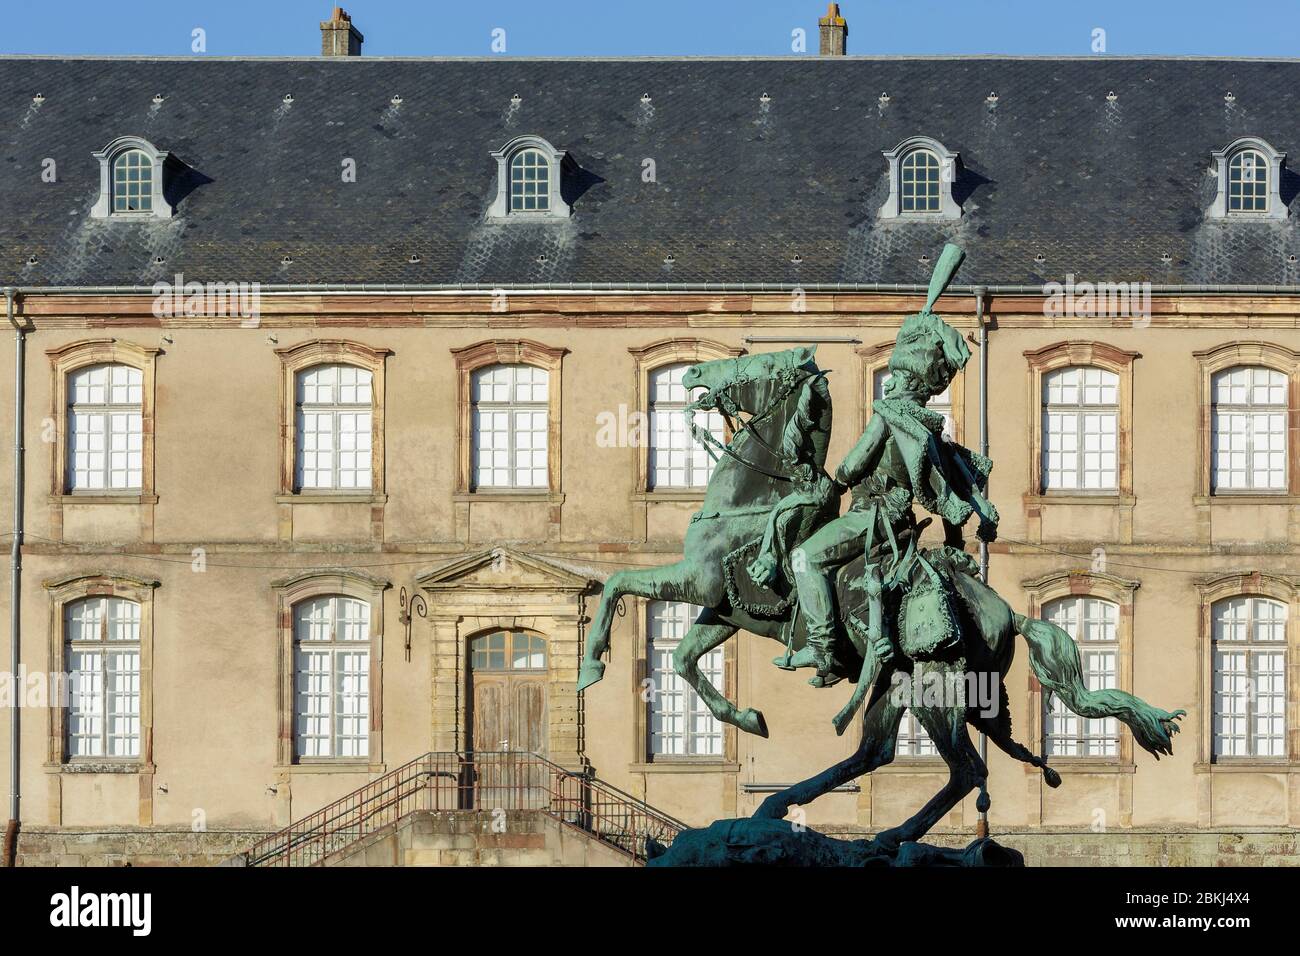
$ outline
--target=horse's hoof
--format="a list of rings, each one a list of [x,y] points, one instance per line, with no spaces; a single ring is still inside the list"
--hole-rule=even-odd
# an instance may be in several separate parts
[[[977,798],[976,804],[976,808],[979,813],[987,813],[991,805],[991,801],[987,791],[982,791]]]
[[[598,660],[584,660],[580,666],[577,689],[580,692],[601,680],[605,669],[605,662]]]
[[[769,735],[765,720],[761,712],[752,708],[748,708],[739,714],[737,724],[741,729],[750,734],[765,738]]]
[[[1060,786],[1062,781],[1058,772],[1049,767],[1043,767],[1043,775],[1045,780],[1049,787],[1056,788]]]

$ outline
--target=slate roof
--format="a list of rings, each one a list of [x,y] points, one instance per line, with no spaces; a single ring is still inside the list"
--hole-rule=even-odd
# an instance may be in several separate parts
[[[1187,58],[691,58],[687,59],[83,58],[3,57],[0,61],[0,282],[24,285],[146,285],[181,272],[188,280],[278,283],[537,284],[582,283],[924,283],[943,240],[957,240],[969,251],[961,282],[1036,284],[1063,277],[1170,284],[1300,284],[1300,178],[1284,169],[1282,197],[1292,214],[1282,222],[1211,223],[1204,214],[1214,195],[1209,154],[1240,136],[1255,135],[1300,158],[1300,62]],[[538,134],[569,153],[580,169],[570,180],[574,216],[559,223],[486,222],[497,169],[488,152],[523,132]],[[100,183],[95,150],[126,133],[144,137],[185,164],[172,221],[125,222],[90,219]],[[888,194],[885,151],[914,133],[932,136],[962,156],[963,168],[955,187],[965,215],[949,223],[879,222],[876,213]],[[57,183],[41,182],[42,159],[57,162]],[[357,161],[357,182],[341,181],[345,156]],[[654,159],[657,183],[642,182],[644,159]]]

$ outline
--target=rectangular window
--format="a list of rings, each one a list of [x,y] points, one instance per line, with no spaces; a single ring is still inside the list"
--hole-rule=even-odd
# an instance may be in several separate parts
[[[1118,376],[1108,370],[1092,367],[1073,367],[1054,371],[1044,377],[1044,399],[1042,437],[1042,481],[1044,491],[1074,490],[1087,492],[1116,490],[1118,486]]]
[[[122,365],[99,365],[78,370],[69,376],[70,407],[68,413],[68,465],[67,486],[72,492],[137,490],[142,487],[143,443],[142,411],[143,375],[139,369]]]
[[[1215,373],[1212,384],[1212,482],[1214,491],[1254,491],[1279,492],[1287,489],[1287,375],[1267,368],[1238,367]]]
[[[304,601],[295,608],[295,715],[297,756],[308,758],[363,758],[368,756],[369,726],[370,605],[366,602],[344,597],[324,597]]]
[[[511,366],[497,365],[475,372],[472,379],[473,471],[476,488],[546,489],[549,485],[548,457],[549,373],[544,369],[523,365]]]
[[[346,365],[327,365],[309,369],[299,375],[299,391],[297,429],[298,487],[302,490],[362,491],[371,489],[373,450],[372,373],[368,370]]]
[[[1286,607],[1282,603],[1264,598],[1240,597],[1216,602],[1211,608],[1214,648],[1214,751],[1216,757],[1286,757]]]
[[[651,601],[647,607],[648,632],[647,649],[651,684],[648,703],[649,747],[651,757],[723,757],[723,727],[699,697],[674,671],[674,653],[701,610],[697,606],[679,602]],[[717,689],[722,686],[724,675],[724,650],[719,646],[699,658],[698,666],[703,676]]]
[[[71,678],[67,722],[66,750],[69,758],[137,758],[140,754],[140,711],[141,695],[140,604],[125,599],[93,597],[70,603],[65,610],[66,665]]]

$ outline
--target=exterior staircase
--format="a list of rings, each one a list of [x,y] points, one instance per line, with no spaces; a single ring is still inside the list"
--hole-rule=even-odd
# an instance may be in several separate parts
[[[534,753],[499,752],[485,753],[430,752],[411,761],[257,843],[227,863],[234,866],[326,866],[358,860],[360,851],[387,837],[395,848],[399,833],[430,831],[429,821],[451,814],[450,829],[463,836],[468,832],[466,815],[480,814],[479,832],[501,835],[500,845],[512,845],[506,834],[522,819],[544,817],[550,827],[597,843],[608,860],[610,851],[631,865],[645,864],[648,839],[666,847],[687,826],[590,774],[568,770]]]

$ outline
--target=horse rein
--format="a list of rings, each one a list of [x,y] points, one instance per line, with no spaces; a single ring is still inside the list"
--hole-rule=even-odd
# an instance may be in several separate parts
[[[751,470],[777,481],[792,483],[797,479],[791,476],[772,472],[736,454],[731,448],[729,443],[723,444],[694,421],[694,411],[706,410],[703,402],[711,397],[715,398],[715,406],[733,432],[732,441],[746,432],[764,449],[776,459],[782,458],[755,429],[754,425],[772,414],[779,403],[789,395],[795,384],[793,379],[783,386],[781,391],[773,397],[764,411],[745,420],[740,417],[740,409],[731,401],[727,393],[737,386],[750,383],[755,379],[738,377],[715,390],[711,388],[701,398],[685,407],[692,437],[701,442],[714,461],[719,461],[709,446],[717,448],[724,454]]]

